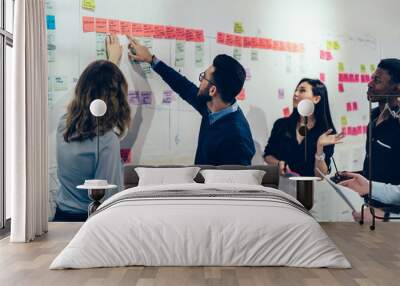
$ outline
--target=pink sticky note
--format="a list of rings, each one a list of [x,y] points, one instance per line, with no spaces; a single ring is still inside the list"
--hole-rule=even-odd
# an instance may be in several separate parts
[[[243,47],[243,37],[242,37],[239,35],[235,35],[234,40],[234,46],[237,47]]]
[[[226,34],[225,40],[225,44],[229,46],[233,46],[234,44],[234,35],[230,34]]]
[[[290,111],[289,107],[284,107],[282,111],[283,111],[283,116],[285,117],[289,117],[290,115]]]
[[[325,73],[320,73],[320,79],[323,83],[324,81],[325,83],[326,77]]]
[[[352,104],[353,103],[350,102],[346,103],[346,110],[349,112],[353,111],[352,110]]]
[[[243,37],[243,47],[246,48],[251,48],[252,46],[252,42],[251,37]]]
[[[107,19],[101,18],[96,18],[95,21],[95,31],[98,33],[106,33],[108,32],[108,28]]]
[[[84,16],[82,18],[83,28],[83,32],[94,32],[95,28],[95,21],[94,17],[90,17]]]
[[[343,82],[349,82],[349,78],[350,78],[348,73],[343,73]]]
[[[246,96],[245,89],[242,89],[241,91],[236,97],[237,100],[241,100],[242,101],[246,99]]]
[[[278,99],[284,99],[285,95],[284,90],[285,89],[281,88],[279,89],[278,90]]]
[[[280,48],[280,42],[278,41],[273,41],[272,44],[272,49],[278,51]]]
[[[222,32],[217,32],[217,43],[221,44],[225,44],[225,36],[226,34]]]
[[[194,30],[195,40],[194,38],[195,42],[204,42],[204,31],[200,29],[196,29]]]
[[[189,42],[194,42],[195,36],[195,34],[194,29],[185,29],[185,40]]]
[[[173,26],[166,26],[165,29],[166,39],[175,39],[176,35],[176,28]]]
[[[367,134],[368,128],[368,127],[369,126],[365,125],[361,127],[363,127],[363,134]]]
[[[186,38],[185,28],[180,27],[176,27],[176,40],[185,40]]]
[[[265,49],[269,48],[266,46],[268,45],[267,40],[266,38],[259,38],[259,46],[261,49]]]
[[[150,24],[143,24],[143,36],[146,37],[153,37],[154,35],[154,25]]]
[[[355,83],[355,79],[354,74],[349,74],[349,79],[348,77],[349,82],[353,83],[354,81]]]
[[[141,37],[144,36],[143,24],[139,23],[131,23],[131,27],[132,35],[137,37]]]
[[[345,91],[344,86],[344,84],[343,83],[339,83],[338,86],[338,88],[339,92],[343,93]]]
[[[344,80],[344,74],[343,73],[339,73],[338,76],[338,80],[339,82],[343,82]]]
[[[361,126],[357,126],[357,135],[361,135],[363,131],[363,127],[360,125]]]
[[[132,26],[130,22],[126,21],[120,21],[120,23],[121,33],[125,35],[131,35],[132,33]]]
[[[154,38],[161,39],[162,39],[166,38],[165,27],[166,26],[160,25],[154,25]]]
[[[366,82],[370,82],[371,80],[371,76],[370,75],[366,75]]]
[[[326,54],[324,50],[320,50],[320,59],[322,60],[326,60]]]
[[[355,74],[355,82],[360,82],[360,74]]]
[[[357,102],[353,102],[352,105],[352,111],[357,111],[358,109],[358,103]]]
[[[347,135],[347,127],[342,127],[341,129],[341,133],[344,133],[342,134]]]
[[[253,48],[257,48],[258,46],[258,38],[256,37],[251,37],[251,47]]]
[[[327,51],[325,52],[326,60],[331,61],[333,58],[332,53],[329,51]]]
[[[121,33],[120,25],[120,21],[118,20],[108,20],[108,27],[109,33],[113,34],[117,34]]]

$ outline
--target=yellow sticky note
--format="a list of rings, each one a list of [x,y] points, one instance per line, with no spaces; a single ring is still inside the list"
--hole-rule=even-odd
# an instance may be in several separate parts
[[[91,10],[95,10],[95,9],[96,3],[95,5],[95,0],[82,0],[82,8]]]
[[[340,48],[340,43],[338,41],[334,41],[333,44],[333,49],[335,50],[339,50]]]
[[[338,68],[339,72],[344,72],[345,70],[345,68],[344,63],[340,62],[338,64]]]
[[[234,33],[238,33],[240,34],[244,32],[243,23],[241,22],[235,22],[234,25]]]
[[[333,42],[331,41],[327,41],[326,46],[328,51],[329,50],[333,50],[334,48]]]
[[[375,72],[376,68],[376,65],[375,64],[371,64],[370,67],[370,69],[371,73]]]
[[[360,67],[361,74],[362,73],[366,73],[366,69],[367,71],[366,66],[365,64],[361,64]]]
[[[348,120],[346,116],[342,116],[341,119],[341,125],[344,126],[348,125]]]

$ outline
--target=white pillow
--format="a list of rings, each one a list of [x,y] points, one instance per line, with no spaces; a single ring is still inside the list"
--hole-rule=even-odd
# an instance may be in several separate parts
[[[137,173],[139,178],[138,186],[156,185],[177,184],[191,183],[195,183],[194,179],[201,168],[197,167],[187,167],[165,168],[154,168],[138,167],[134,169]]]
[[[200,171],[205,180],[205,184],[212,183],[231,183],[242,184],[257,185],[261,185],[263,177],[266,172],[261,170],[215,170],[212,169],[208,170],[204,170]]]

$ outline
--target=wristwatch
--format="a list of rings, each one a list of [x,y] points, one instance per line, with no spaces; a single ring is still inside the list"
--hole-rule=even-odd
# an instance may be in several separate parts
[[[315,154],[315,159],[319,161],[321,161],[325,160],[325,153],[320,154],[322,155]]]

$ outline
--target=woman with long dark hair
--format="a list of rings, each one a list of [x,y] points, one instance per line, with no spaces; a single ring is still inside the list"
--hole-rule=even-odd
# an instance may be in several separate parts
[[[344,136],[343,134],[337,134],[332,121],[329,105],[328,94],[326,87],[320,80],[304,78],[297,85],[293,98],[293,113],[287,118],[283,118],[279,119],[275,122],[267,145],[264,152],[264,159],[266,163],[279,166],[282,176],[288,172],[293,172],[305,176],[321,176],[316,170],[316,167],[325,174],[330,173],[330,160],[334,152],[334,145],[340,143]],[[314,103],[315,107],[314,114],[308,117],[307,126],[304,126],[304,119],[299,113],[297,109],[299,102],[304,99],[309,99]],[[307,137],[305,141],[303,129],[307,127]]]
[[[122,164],[120,154],[120,138],[126,133],[130,123],[130,109],[127,101],[128,85],[118,66],[110,61],[99,60],[90,64],[83,72],[76,85],[74,96],[68,107],[67,112],[60,120],[57,133],[57,153],[58,175],[60,186],[56,201],[57,207],[54,221],[84,221],[87,217],[87,208],[91,201],[85,191],[76,189],[76,186],[80,185],[87,179],[102,179],[118,186],[118,191],[123,189],[123,181]],[[89,104],[96,99],[101,99],[107,104],[107,110],[103,117],[99,117],[99,158],[97,158],[96,127],[96,118],[90,113]],[[114,193],[107,193],[108,197]]]

